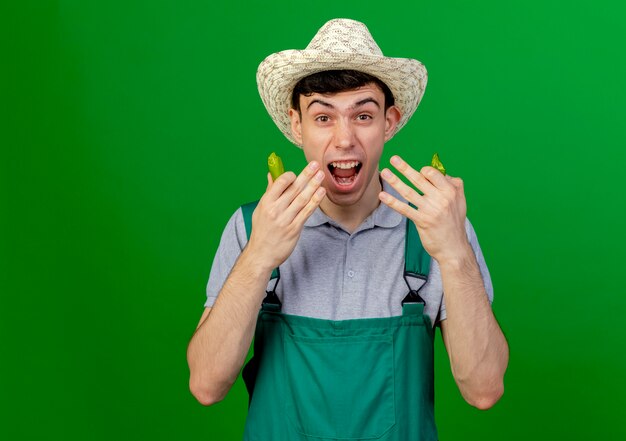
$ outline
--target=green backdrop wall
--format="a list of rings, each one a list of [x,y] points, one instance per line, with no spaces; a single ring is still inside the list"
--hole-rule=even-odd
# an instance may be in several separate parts
[[[437,342],[436,413],[441,440],[527,440],[626,439],[626,408],[624,300],[625,199],[622,190],[625,162],[625,3],[619,0],[581,1],[530,0],[522,2],[482,1],[312,2],[108,1],[2,2],[1,162],[0,177],[0,339],[0,439],[40,439],[188,439],[235,440],[241,437],[247,402],[243,385],[239,380],[225,401],[205,409],[189,394],[185,351],[203,308],[205,285],[223,226],[238,205],[259,197],[264,188],[266,155],[274,149],[294,170],[305,166],[303,155],[283,138],[266,113],[256,91],[255,74],[258,63],[271,52],[304,47],[327,18],[348,17],[364,21],[387,55],[417,58],[427,65],[430,80],[424,99],[409,125],[386,146],[383,162],[397,152],[419,167],[437,150],[450,173],[465,178],[469,217],[476,228],[495,286],[494,309],[510,343],[511,357],[504,398],[492,409],[483,413],[465,404],[453,383],[443,345]]]

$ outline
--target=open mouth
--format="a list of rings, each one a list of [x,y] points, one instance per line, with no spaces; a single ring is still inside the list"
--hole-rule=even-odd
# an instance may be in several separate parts
[[[362,164],[358,161],[337,161],[329,163],[328,168],[335,182],[340,186],[349,186],[354,183],[362,166]]]

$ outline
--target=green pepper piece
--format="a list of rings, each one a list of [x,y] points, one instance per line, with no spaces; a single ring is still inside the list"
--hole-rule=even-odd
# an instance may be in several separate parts
[[[437,169],[445,176],[446,174],[446,170],[439,158],[438,153],[434,153],[431,163],[431,166]]]
[[[284,173],[284,168],[282,160],[279,156],[272,152],[268,159],[268,167],[272,177],[272,180],[275,181],[280,175]]]

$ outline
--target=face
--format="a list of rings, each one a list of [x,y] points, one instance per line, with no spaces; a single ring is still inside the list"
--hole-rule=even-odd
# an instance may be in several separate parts
[[[314,94],[310,96],[300,96],[301,117],[295,109],[290,110],[291,125],[293,136],[302,146],[307,161],[317,160],[325,174],[323,185],[326,189],[327,198],[336,205],[347,206],[358,203],[368,189],[378,188],[378,166],[384,144],[391,136],[400,118],[400,111],[393,105],[385,113],[384,104],[384,94],[376,84],[369,84],[357,89],[333,94]],[[371,192],[376,197],[379,191]]]

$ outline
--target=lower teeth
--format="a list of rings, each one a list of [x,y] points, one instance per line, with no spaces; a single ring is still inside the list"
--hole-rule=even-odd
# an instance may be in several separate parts
[[[342,177],[336,177],[336,179],[339,184],[346,185],[353,183],[356,178],[356,174],[352,176],[346,178]]]

